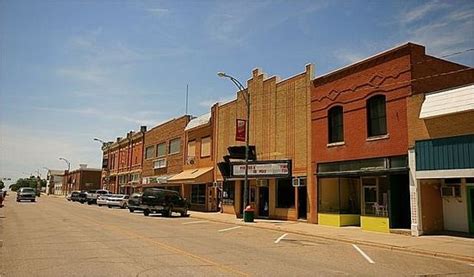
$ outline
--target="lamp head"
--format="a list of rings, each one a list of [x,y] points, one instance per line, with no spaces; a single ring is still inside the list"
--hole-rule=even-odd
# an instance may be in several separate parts
[[[218,72],[217,75],[222,78],[227,77],[228,77],[226,73],[222,72]]]

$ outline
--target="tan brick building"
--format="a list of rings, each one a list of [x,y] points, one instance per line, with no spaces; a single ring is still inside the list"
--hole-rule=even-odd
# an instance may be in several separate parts
[[[183,188],[183,195],[187,198],[191,205],[190,209],[202,211],[218,211],[218,190],[214,180],[214,159],[215,155],[213,146],[214,120],[213,112],[191,119],[185,129],[184,162],[183,171],[169,179],[169,183],[181,184]]]
[[[169,178],[183,171],[185,142],[184,130],[190,119],[190,115],[186,115],[171,120],[161,124],[151,129],[145,133],[144,141],[142,177],[142,189],[148,187],[158,187],[177,190],[183,195],[183,188],[181,184],[172,184],[168,182]]]
[[[412,204],[412,220],[411,231],[413,235],[417,235],[437,233],[448,231],[474,234],[474,158],[474,107],[474,69],[466,66],[439,59],[425,54],[423,48],[413,54],[413,74],[412,95],[407,99],[409,160],[410,168],[410,189]]]
[[[236,119],[246,119],[246,103],[243,95],[249,91],[251,104],[249,142],[256,147],[257,162],[250,163],[249,175],[250,183],[248,203],[253,206],[257,217],[294,220],[308,218],[310,222],[315,220],[316,216],[311,213],[314,204],[309,196],[314,194],[310,173],[311,169],[310,152],[311,154],[310,85],[313,73],[313,65],[307,65],[304,72],[283,80],[275,76],[268,78],[257,68],[252,73],[252,78],[247,81],[247,89],[242,92],[238,92],[235,100],[215,107],[215,123],[214,146],[216,150],[215,167],[227,155],[229,146],[243,146],[244,142],[236,142]],[[243,175],[238,172],[242,167],[239,163],[234,161],[230,163],[231,174],[225,180],[219,170],[215,170],[215,180],[223,183],[223,212],[240,215],[242,210],[243,188]],[[294,178],[299,178],[301,186],[293,187]]]

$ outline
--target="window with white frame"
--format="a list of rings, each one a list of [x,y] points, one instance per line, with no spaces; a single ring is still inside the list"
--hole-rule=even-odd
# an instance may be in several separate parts
[[[180,152],[180,148],[181,140],[180,138],[176,138],[176,139],[171,140],[169,144],[169,154],[176,154]]]
[[[211,137],[203,137],[201,141],[201,157],[209,157],[211,154]]]
[[[151,146],[146,147],[145,152],[145,159],[149,159],[154,157],[154,147],[153,145]]]
[[[157,145],[157,157],[164,157],[166,154],[166,143],[164,142]]]
[[[166,168],[166,159],[162,158],[164,159],[159,159],[154,162],[154,169],[165,168]]]

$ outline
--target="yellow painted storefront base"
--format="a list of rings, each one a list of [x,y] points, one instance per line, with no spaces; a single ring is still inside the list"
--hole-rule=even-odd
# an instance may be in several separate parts
[[[389,219],[385,217],[379,217],[361,216],[360,218],[361,222],[361,226],[362,230],[372,231],[379,232],[389,233]]]
[[[360,215],[354,214],[323,214],[319,213],[318,216],[318,224],[330,226],[334,226],[338,227],[345,226],[359,226],[360,224]]]

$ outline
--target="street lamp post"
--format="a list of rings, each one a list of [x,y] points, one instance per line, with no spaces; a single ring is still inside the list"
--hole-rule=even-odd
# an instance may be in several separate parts
[[[244,189],[244,197],[243,202],[244,212],[243,210],[244,222],[245,220],[245,210],[249,201],[248,175],[249,153],[249,147],[250,113],[250,94],[248,89],[244,98],[247,107],[246,120],[246,126],[245,149],[245,166]],[[243,92],[245,88],[237,79],[223,72],[218,72],[218,76],[222,78],[227,78],[231,80],[236,86],[239,90]]]
[[[70,171],[70,163],[67,159],[63,158],[60,157],[59,160],[63,160],[65,163],[66,161],[66,163],[68,167],[68,175]],[[68,176],[65,176],[66,180],[67,183],[66,194],[70,192],[71,188],[70,189],[70,184],[69,184],[67,179],[69,178],[66,178]]]
[[[110,148],[110,143],[98,138],[93,138],[94,141],[97,141],[101,143],[102,145],[102,151],[104,150],[104,146],[107,154],[108,163],[109,162]],[[110,176],[109,165],[107,162],[107,168],[105,168],[105,171],[106,175],[104,179],[105,179],[106,184],[104,184],[102,185],[102,189],[106,189],[109,190],[109,180]],[[102,165],[102,169],[104,169],[103,167],[103,163]]]

